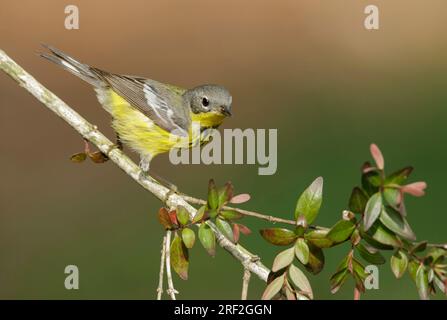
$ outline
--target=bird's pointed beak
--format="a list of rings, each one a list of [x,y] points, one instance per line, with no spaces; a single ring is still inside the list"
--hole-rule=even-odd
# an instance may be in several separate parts
[[[230,117],[232,116],[231,107],[223,106],[221,106],[221,113],[226,116]]]

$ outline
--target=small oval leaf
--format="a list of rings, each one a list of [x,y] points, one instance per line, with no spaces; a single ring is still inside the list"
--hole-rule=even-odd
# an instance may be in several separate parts
[[[241,204],[249,201],[251,197],[249,194],[245,193],[246,194],[240,194],[232,197],[230,201],[230,203],[237,204]]]
[[[267,228],[269,229],[264,229],[260,230],[260,233],[262,237],[270,243],[274,245],[285,246],[283,245],[288,245],[292,243],[296,240],[297,236],[296,235],[293,231],[283,228]]]
[[[213,179],[212,178],[209,182],[208,189],[208,207],[211,209],[217,209],[219,205],[219,199],[217,189],[215,183]]]
[[[416,277],[416,285],[421,300],[428,300],[429,298],[429,288],[428,277],[428,273],[425,269],[424,265],[420,264],[418,270],[417,268]]]
[[[177,210],[177,219],[179,223],[183,226],[187,225],[189,220],[189,214],[185,208],[181,206],[178,206],[176,212]]]
[[[242,214],[234,210],[221,210],[219,214],[219,215],[225,219],[230,220],[235,220],[240,219],[244,216]]]
[[[289,269],[289,275],[294,285],[298,287],[299,289],[303,291],[312,299],[313,299],[313,295],[312,288],[308,279],[302,271],[294,265],[292,264]]]
[[[190,249],[194,246],[195,240],[195,235],[194,231],[189,228],[184,228],[182,231],[182,239],[185,245],[188,249]]]
[[[408,264],[408,259],[407,255],[403,252],[399,250],[392,256],[390,262],[392,271],[396,278],[401,278],[405,272],[407,268]]]
[[[310,224],[314,221],[317,216],[320,209],[322,203],[323,187],[323,177],[319,177],[312,182],[312,183],[301,195],[298,200],[295,211],[295,219],[298,219],[301,214],[306,218],[307,223]]]
[[[220,232],[221,230],[222,234],[231,241],[234,242],[233,231],[231,225],[226,221],[222,219],[218,218],[216,220],[216,225]]]
[[[362,244],[360,242],[356,247],[361,257],[368,262],[373,264],[376,265],[384,264],[386,261],[384,257],[378,251],[374,252],[372,252]]]
[[[282,274],[269,283],[266,288],[263,294],[261,299],[264,300],[270,300],[278,293],[279,293],[282,288],[284,284],[285,277],[284,274]]]
[[[211,256],[215,256],[215,249],[216,245],[215,236],[214,232],[211,229],[206,223],[202,223],[199,228],[198,237],[203,246]]]
[[[347,240],[351,235],[355,228],[355,224],[349,220],[340,220],[331,228],[327,235],[327,238],[334,243],[341,243]]]
[[[295,247],[295,254],[299,261],[304,265],[305,265],[308,263],[309,259],[309,248],[306,242],[303,238],[299,238],[296,242]]]
[[[294,248],[292,247],[290,248],[285,250],[281,252],[275,257],[272,268],[272,272],[276,272],[290,265],[292,262],[294,258]]]
[[[382,208],[382,198],[380,193],[378,192],[371,196],[366,205],[364,217],[363,222],[365,232],[366,231],[370,228],[380,215]]]
[[[181,238],[176,234],[172,242],[170,247],[170,251],[171,265],[176,273],[184,280],[187,280],[188,276],[189,258],[188,251]]]
[[[86,153],[82,152],[81,153],[77,153],[70,156],[70,160],[75,163],[80,163],[85,161],[87,157]]]

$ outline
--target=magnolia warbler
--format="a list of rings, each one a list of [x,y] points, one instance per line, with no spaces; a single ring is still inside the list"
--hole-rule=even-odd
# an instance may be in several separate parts
[[[102,105],[112,116],[112,126],[120,140],[140,155],[140,166],[146,173],[149,169],[151,160],[157,155],[169,151],[173,148],[188,148],[198,143],[204,143],[210,138],[205,133],[207,129],[216,128],[223,122],[224,118],[231,115],[232,96],[224,87],[216,85],[202,85],[189,90],[142,77],[113,74],[79,62],[70,56],[51,46],[44,45],[52,54],[41,53],[41,56],[55,63],[85,81],[94,86],[99,101]],[[197,124],[198,130],[194,130],[192,123]]]

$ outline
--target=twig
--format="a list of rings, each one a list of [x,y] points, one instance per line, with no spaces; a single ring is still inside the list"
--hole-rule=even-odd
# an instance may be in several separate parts
[[[297,221],[285,219],[280,218],[269,215],[267,215],[253,211],[246,210],[230,206],[223,206],[222,208],[226,210],[233,210],[246,216],[249,216],[275,223],[282,223],[292,225],[297,225]],[[181,194],[182,198],[189,203],[199,205],[206,205],[207,201],[187,195]],[[326,230],[327,228],[316,226],[311,225],[310,228],[313,229],[317,229]]]
[[[174,288],[171,270],[170,257],[170,251],[171,235],[171,231],[167,231],[167,234],[165,238],[166,258],[166,270],[168,283],[168,287],[167,292],[170,296],[172,300],[176,300],[176,298],[175,294],[178,294],[178,291]]]
[[[144,174],[139,167],[93,125],[88,122],[59,98],[42,85],[4,53],[0,49],[0,68],[32,95],[76,130],[84,138],[92,143],[105,154],[128,175],[144,188],[150,192],[165,204],[168,208],[174,208],[178,206],[182,206],[187,210],[191,217],[194,217],[197,211],[180,196],[172,192],[167,188],[161,185],[151,177]],[[241,263],[250,259],[255,256],[239,245],[235,245],[222,234],[211,222],[208,223],[216,235],[219,245],[229,252],[232,256],[239,260]],[[254,262],[250,262],[247,266],[251,272],[255,274],[262,280],[266,282],[270,270],[258,260]]]
[[[163,291],[163,285],[164,269],[165,265],[166,249],[166,237],[167,239],[166,235],[163,239],[161,254],[160,270],[159,275],[159,284],[157,290],[157,300],[161,300],[162,295]]]
[[[296,221],[279,218],[268,215],[266,215],[256,212],[242,209],[229,206],[223,206],[222,208],[226,210],[233,210],[246,216],[256,217],[257,218],[271,222],[285,223],[286,224],[297,225]],[[190,196],[182,194],[181,193],[181,197],[186,201],[192,204],[203,205],[207,203],[207,201]]]
[[[248,288],[251,276],[251,272],[246,268],[244,268],[243,281],[242,287],[241,300],[247,300],[248,292]]]

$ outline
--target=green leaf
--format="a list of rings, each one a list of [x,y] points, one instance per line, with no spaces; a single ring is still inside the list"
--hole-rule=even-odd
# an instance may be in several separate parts
[[[419,266],[419,264],[418,262],[414,260],[410,260],[408,264],[408,271],[413,281],[416,282],[416,274],[418,270]]]
[[[392,271],[396,278],[401,278],[405,272],[408,266],[408,258],[406,254],[400,250],[398,250],[391,258],[390,262]]]
[[[404,183],[407,179],[413,170],[413,167],[406,167],[391,174],[386,178],[385,183],[387,185],[391,184],[395,184],[400,185]]]
[[[202,223],[199,228],[198,237],[203,246],[211,256],[215,256],[215,249],[216,245],[215,236],[214,232],[211,229],[206,223]]]
[[[286,275],[282,274],[276,278],[268,284],[263,294],[261,299],[264,300],[270,300],[278,293],[279,293],[282,288],[284,284],[285,278],[285,276]]]
[[[267,241],[272,244],[281,246],[286,245],[288,245],[292,243],[296,240],[297,236],[296,235],[293,231],[287,229],[281,228],[267,228],[269,229],[264,229],[260,230],[260,233],[263,238]]]
[[[304,265],[306,265],[308,263],[309,259],[309,248],[306,242],[303,238],[299,238],[296,242],[295,247],[295,254],[298,259]]]
[[[320,248],[329,248],[333,246],[335,244],[331,240],[327,238],[327,235],[329,230],[325,230],[317,229],[308,232],[304,234],[304,237],[307,241]]]
[[[396,235],[380,224],[376,224],[370,228],[369,233],[370,233],[372,238],[378,242],[382,244],[394,247],[399,247],[403,244],[402,243],[396,236]]]
[[[361,257],[368,262],[373,264],[376,265],[384,264],[386,260],[385,259],[378,251],[374,252],[363,245],[364,244],[359,243],[356,247]]]
[[[208,189],[208,207],[211,209],[217,209],[219,205],[219,199],[218,194],[215,183],[213,179],[212,178],[209,182]]]
[[[197,211],[197,212],[192,221],[192,223],[196,223],[202,220],[204,216],[206,210],[206,206],[204,206],[200,207]]]
[[[331,293],[334,294],[335,294],[346,281],[348,277],[348,270],[349,269],[345,268],[337,272],[333,275],[332,276],[330,280],[331,286]]]
[[[83,152],[79,153],[77,153],[72,155],[70,158],[71,161],[75,163],[80,163],[86,160],[87,156],[87,154]]]
[[[411,249],[411,251],[415,253],[423,251],[426,249],[428,242],[426,241],[422,241],[420,242],[419,242],[415,244],[414,245]]]
[[[368,275],[368,273],[366,273],[365,268],[359,261],[353,258],[352,261],[352,267],[353,273],[352,273],[356,284],[356,288],[360,291],[364,293],[365,289],[364,283]]]
[[[377,170],[371,169],[371,170],[367,172],[362,174],[362,187],[368,195],[372,195],[378,192],[380,184],[382,183],[381,179],[380,174]]]
[[[218,200],[219,206],[221,206],[230,201],[230,200],[233,196],[233,190],[234,192],[233,186],[231,182],[227,182],[224,187],[220,188],[220,189],[218,192]]]
[[[176,234],[172,242],[170,247],[170,251],[171,265],[176,273],[184,280],[187,280],[188,276],[189,258],[187,249],[181,238]]]
[[[405,218],[401,216],[401,214],[392,208],[390,207],[385,208],[387,209],[383,208],[380,216],[380,221],[389,229],[404,238],[410,240],[415,240],[416,237],[408,223]]]
[[[402,199],[400,190],[399,190],[395,188],[385,188],[383,192],[383,197],[386,202],[392,207],[397,210],[399,209],[400,205]]]
[[[375,193],[375,194],[371,196],[366,205],[364,217],[363,222],[365,232],[366,231],[370,228],[377,219],[379,216],[382,209],[382,198],[380,193]]]
[[[369,235],[361,230],[360,229],[360,234],[362,238],[363,239],[370,245],[374,248],[376,249],[383,250],[392,250],[395,248],[392,246],[386,245],[379,242],[374,239]]]
[[[158,214],[158,218],[161,225],[167,230],[169,230],[173,228],[173,225],[170,218],[169,213],[166,208],[160,208]]]
[[[221,231],[224,235],[224,236],[234,243],[234,237],[232,228],[230,224],[226,221],[222,219],[218,218],[216,220],[216,225],[220,232]]]
[[[275,257],[272,268],[272,272],[276,272],[290,265],[292,262],[294,258],[294,248],[292,247],[290,248],[285,250],[281,252]]]
[[[194,246],[195,240],[195,235],[194,231],[189,228],[184,228],[182,231],[182,239],[185,245],[188,249],[190,249]]]
[[[298,268],[294,265],[292,264],[289,269],[289,274],[290,278],[295,286],[309,295],[310,298],[313,299],[313,295],[312,288],[309,282],[309,281],[303,272]]]
[[[428,274],[423,264],[420,264],[418,269],[416,273],[416,285],[421,300],[428,300],[429,298],[429,293]]]
[[[177,210],[177,219],[179,223],[183,226],[187,225],[189,220],[189,215],[185,208],[181,206],[178,206],[176,212]]]
[[[309,254],[308,263],[304,266],[307,270],[315,275],[319,273],[323,269],[325,261],[324,255],[322,249],[310,243],[308,243],[309,250]]]
[[[340,220],[331,228],[326,237],[334,243],[341,243],[347,240],[351,235],[355,228],[355,224],[353,222],[345,220]]]
[[[438,264],[443,262],[443,261],[447,256],[447,251],[444,249],[433,247],[435,248],[431,248],[426,257],[427,257],[429,262],[431,263]],[[417,252],[414,248],[413,251],[413,252]]]
[[[308,224],[311,224],[315,219],[318,213],[322,203],[323,181],[323,177],[318,177],[301,195],[298,200],[295,212],[295,219],[298,219],[301,214],[305,217]]]
[[[208,212],[209,217],[212,219],[216,218],[218,214],[218,211],[215,209],[210,209]]]
[[[242,218],[243,216],[242,214],[234,210],[221,210],[219,214],[219,215],[225,219],[230,220],[236,220]]]
[[[366,194],[361,188],[357,187],[355,187],[352,192],[351,195],[349,202],[349,208],[352,212],[357,213],[363,213],[366,207],[366,204],[368,200],[368,196]]]

